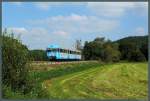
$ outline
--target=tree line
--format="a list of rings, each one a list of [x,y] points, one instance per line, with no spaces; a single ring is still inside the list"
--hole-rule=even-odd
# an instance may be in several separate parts
[[[108,62],[116,62],[120,60],[120,56],[121,54],[119,50],[119,45],[117,43],[113,43],[109,40],[105,40],[105,38],[97,38],[93,40],[94,41],[88,42],[86,40],[84,47],[82,51],[83,59],[86,60],[98,60]]]
[[[44,50],[29,50],[29,55],[31,59],[31,61],[48,61],[48,56],[47,58],[46,51]]]
[[[84,47],[82,51],[83,59],[86,60],[100,60],[106,62],[117,62],[121,60],[132,61],[148,61],[148,36],[136,36],[132,37],[129,37],[118,40],[113,42],[109,40],[105,40],[105,38],[104,37],[100,38],[99,37],[94,39],[93,41],[88,42],[86,41],[84,45]]]
[[[82,60],[98,60],[106,62],[117,62],[121,60],[132,61],[147,61],[148,59],[148,36],[134,36],[132,37],[128,37],[115,41],[107,40],[103,37],[98,37],[91,41],[90,42],[86,41],[83,47],[83,49],[80,48],[80,49],[82,52]],[[29,50],[30,57],[31,57],[33,61],[48,61],[48,59],[46,55],[46,51],[44,50]]]

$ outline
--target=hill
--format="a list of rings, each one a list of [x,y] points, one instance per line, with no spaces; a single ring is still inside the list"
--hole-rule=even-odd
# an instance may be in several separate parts
[[[132,43],[136,45],[141,47],[142,45],[148,43],[148,35],[144,36],[131,36],[117,40],[118,41],[113,41],[118,43],[120,44],[127,43]]]
[[[142,61],[148,60],[148,35],[144,36],[132,36],[124,38],[121,39],[113,42],[114,43],[118,43],[119,47],[119,51],[121,52],[121,59],[123,60]]]

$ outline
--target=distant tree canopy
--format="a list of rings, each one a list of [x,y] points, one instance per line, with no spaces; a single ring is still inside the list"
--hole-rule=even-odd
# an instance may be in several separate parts
[[[133,37],[130,37],[124,38],[114,42],[112,42],[109,40],[105,40],[105,38],[104,37],[100,38],[99,37],[94,39],[93,41],[89,42],[86,41],[83,49],[82,54],[85,60],[101,60],[107,62],[116,62],[120,60],[137,61],[144,61],[148,60],[148,36],[137,36]]]
[[[48,59],[46,53],[46,51],[44,50],[29,50],[29,55],[32,61],[47,61]]]
[[[121,53],[121,59],[123,60],[138,61],[143,61],[148,60],[148,36],[137,36],[133,37],[129,37],[121,39],[115,42],[119,43],[119,49]]]
[[[148,60],[148,41],[143,44],[142,45],[140,49],[144,56],[145,56],[146,60]]]
[[[81,51],[82,49],[82,44],[81,46],[82,41],[80,40],[76,40],[75,47],[77,50]]]
[[[110,40],[107,40],[106,42],[105,38],[96,38],[96,39],[90,42],[87,42],[86,40],[83,51],[83,56],[85,60],[101,60],[106,62],[115,61],[113,62],[118,61],[119,61],[120,55],[120,51],[119,53],[117,46],[118,48],[117,44],[112,44]]]

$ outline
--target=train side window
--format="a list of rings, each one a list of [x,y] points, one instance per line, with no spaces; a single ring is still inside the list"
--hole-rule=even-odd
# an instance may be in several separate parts
[[[64,49],[64,53],[67,53],[67,50]]]
[[[61,54],[63,51],[61,48],[60,50]]]
[[[56,52],[59,52],[59,48],[58,49],[57,47]]]
[[[53,52],[57,51],[55,50],[57,49],[53,49]]]
[[[51,52],[52,51],[49,47],[46,51],[47,52]]]
[[[57,52],[59,52],[59,48],[57,48]]]
[[[64,49],[60,49],[60,52],[65,53],[65,50]]]
[[[65,53],[68,53],[68,50],[65,50]]]
[[[76,50],[75,53],[76,54],[77,54]]]
[[[66,51],[67,55],[69,51],[67,49]]]
[[[53,52],[57,52],[57,49],[52,49]]]
[[[51,50],[47,50],[47,52],[51,52]]]

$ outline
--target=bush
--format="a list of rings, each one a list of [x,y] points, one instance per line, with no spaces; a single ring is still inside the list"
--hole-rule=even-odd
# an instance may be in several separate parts
[[[119,45],[117,43],[113,43],[109,40],[105,40],[104,38],[97,38],[93,41],[89,42],[85,42],[84,48],[83,49],[82,54],[85,60],[101,60],[105,62],[118,62],[120,59],[120,52],[118,48],[119,48]]]
[[[145,43],[142,45],[140,49],[144,56],[145,56],[146,60],[148,60],[148,43],[149,42]]]
[[[120,53],[116,48],[115,50],[112,46],[108,46],[108,44],[104,49],[104,57],[103,61],[108,62],[118,62],[120,59]]]
[[[13,91],[20,90],[24,93],[27,93],[30,89],[28,81],[30,81],[26,78],[28,78],[28,74],[27,63],[29,58],[28,55],[28,48],[24,45],[18,40],[13,38],[14,37],[7,34],[9,33],[5,32],[4,32],[2,37],[3,42],[2,49],[2,81],[3,85],[8,86],[10,86]]]
[[[44,50],[29,50],[29,54],[33,62],[34,61],[47,61],[48,59],[46,53],[46,51]]]
[[[136,61],[137,62],[142,61],[146,61],[146,59],[144,55],[141,51],[137,49],[136,51],[131,52],[131,57],[128,59],[131,61]]]

